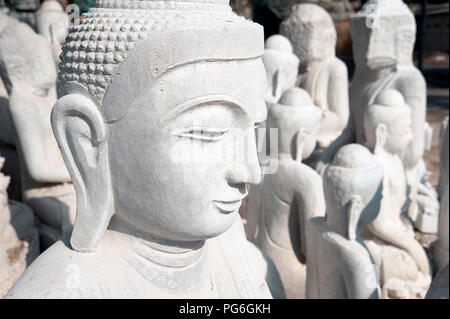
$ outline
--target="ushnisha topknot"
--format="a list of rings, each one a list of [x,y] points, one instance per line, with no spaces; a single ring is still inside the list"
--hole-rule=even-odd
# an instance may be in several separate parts
[[[352,16],[352,18],[365,18],[368,16],[370,17],[375,15],[392,16],[407,16],[414,19],[414,15],[406,4],[401,0],[368,0],[364,5],[357,13]]]
[[[120,83],[129,82],[129,91],[136,96],[167,71],[177,66],[204,61],[227,61],[253,59],[261,57],[264,51],[263,30],[261,26],[235,14],[231,9],[228,0],[168,0],[164,1],[146,0],[98,0],[90,10],[83,15],[79,24],[70,27],[61,58],[58,88],[60,96],[72,93],[82,94],[91,97],[104,114],[106,120],[115,120],[125,113],[131,101],[118,101],[113,108],[102,104],[107,91],[113,84],[116,74],[127,80]],[[132,81],[145,78],[145,81]]]

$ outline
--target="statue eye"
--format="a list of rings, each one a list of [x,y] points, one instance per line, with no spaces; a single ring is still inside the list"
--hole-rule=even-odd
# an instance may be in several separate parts
[[[191,127],[193,128],[184,129],[174,134],[178,136],[186,138],[195,139],[211,142],[217,141],[221,139],[227,132],[228,134],[229,129],[206,128],[202,127]]]
[[[37,96],[44,97],[48,96],[49,90],[50,89],[40,88],[36,88],[34,89],[33,90],[33,91]]]

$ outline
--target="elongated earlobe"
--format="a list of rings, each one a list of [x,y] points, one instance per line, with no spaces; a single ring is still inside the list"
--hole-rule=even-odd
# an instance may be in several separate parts
[[[107,140],[107,127],[100,112],[94,103],[87,97],[77,94],[72,94],[62,97],[55,105],[52,112],[52,127],[73,182],[77,197],[77,213],[74,228],[71,239],[72,248],[81,252],[95,252],[114,212],[112,187],[109,166]]]
[[[283,93],[283,87],[281,70],[277,70],[274,75],[273,78],[273,82],[272,95],[275,97],[281,97]]]
[[[376,128],[375,137],[376,135],[376,141],[374,151],[375,154],[377,154],[384,149],[385,143],[386,145],[387,135],[387,128],[385,124],[379,124]]]
[[[348,239],[352,241],[356,240],[357,234],[357,229],[359,222],[359,220],[363,207],[361,198],[358,196],[354,196],[350,201],[348,205],[348,231],[347,229],[348,236],[347,234]]]
[[[304,128],[303,128],[299,130],[296,135],[296,149],[295,160],[301,162],[303,159],[303,154],[304,148],[308,134]]]

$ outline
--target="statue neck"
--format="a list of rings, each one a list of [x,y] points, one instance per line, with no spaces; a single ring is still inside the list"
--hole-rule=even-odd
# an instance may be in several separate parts
[[[204,283],[208,276],[205,256],[207,251],[207,246],[206,241],[188,242],[182,242],[166,240],[140,231],[116,215],[111,220],[108,230],[115,231],[117,235],[125,244],[127,252],[126,257],[127,262],[140,274],[146,279],[158,286],[166,289],[187,290],[194,289]]]
[[[330,230],[342,236],[343,237],[348,239],[348,220],[347,215],[345,211],[336,212],[334,208],[329,207],[327,210],[326,219],[326,223]]]
[[[385,158],[387,160],[395,160],[400,157],[398,154],[391,152],[384,147],[376,147],[373,149],[373,153],[378,156]]]
[[[327,211],[326,224],[330,230],[338,234],[348,240],[350,240],[349,231],[349,222],[348,213],[345,207],[333,208],[328,206]],[[362,238],[360,234],[359,226],[357,226],[355,230],[354,229],[356,237],[355,236],[356,241],[360,243],[362,242]],[[337,208],[339,211],[336,211]]]
[[[300,73],[301,75],[310,73],[321,67],[328,59],[329,59],[333,57],[326,57],[328,58],[320,59],[313,59],[309,61],[304,61],[300,66]]]
[[[278,155],[279,160],[282,161],[290,161],[294,160],[294,159],[291,153],[285,152],[280,151]]]

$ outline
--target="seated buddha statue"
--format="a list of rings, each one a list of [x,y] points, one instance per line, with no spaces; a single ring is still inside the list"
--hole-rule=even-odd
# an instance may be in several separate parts
[[[300,60],[300,72],[298,80],[298,85],[310,94],[314,102],[322,111],[320,130],[318,134],[318,153],[326,148],[342,133],[348,122],[349,114],[348,74],[346,65],[336,57],[336,49],[337,33],[332,19],[325,9],[315,4],[303,3],[293,6],[290,16],[281,24],[280,33],[286,36],[293,44],[295,53]]]
[[[401,157],[406,150],[413,136],[411,126],[411,111],[400,92],[393,90],[385,90],[379,94],[376,100],[366,110],[364,118],[365,137],[369,148],[375,155],[376,161],[383,167],[384,173],[383,188],[381,204],[378,216],[374,221],[367,225],[366,242],[380,270],[380,281],[382,282],[383,296],[391,298],[423,298],[430,282],[430,265],[425,251],[416,238],[411,226],[411,221],[403,213],[402,209],[406,200],[406,190],[407,186],[405,170]]]
[[[261,170],[257,157],[254,126],[264,121],[267,113],[264,99],[267,83],[262,57],[264,46],[262,27],[232,13],[228,0],[144,1],[99,0],[83,17],[80,24],[71,27],[60,64],[59,83],[60,98],[52,111],[52,126],[76,189],[77,205],[76,221],[70,238],[55,243],[32,264],[6,296],[12,298],[38,297],[50,298],[272,298],[262,273],[254,270],[252,256],[238,211],[247,193],[247,185],[261,182]]]
[[[366,140],[363,123],[364,115],[368,106],[373,104],[381,92],[391,89],[399,91],[404,98],[411,112],[411,127],[413,136],[405,152],[401,156],[407,179],[407,202],[403,209],[414,222],[422,219],[421,214],[426,214],[426,219],[436,221],[439,209],[439,204],[433,195],[433,191],[422,189],[427,187],[427,183],[423,183],[420,173],[423,166],[423,159],[426,143],[426,138],[429,133],[426,124],[426,83],[422,73],[413,65],[413,54],[417,28],[415,18],[409,7],[401,0],[368,0],[357,14],[350,17],[350,29],[353,45],[354,58],[356,66],[349,93],[350,105],[350,118],[347,126],[341,135],[326,150],[316,167],[319,171],[323,171],[325,164],[331,162],[334,155],[341,146],[351,143],[365,144]]]
[[[384,172],[382,168],[375,160],[369,150],[358,144],[350,144],[340,149],[336,155],[331,165],[327,167],[323,177],[323,181],[326,204],[326,217],[317,217],[310,220],[309,245],[307,260],[307,299],[366,299],[379,297],[378,282],[375,264],[364,242],[360,232],[361,227],[373,221],[379,212]]]
[[[308,230],[307,221],[312,218],[325,215],[325,207],[321,178],[313,169],[301,162],[309,157],[315,148],[320,122],[321,110],[313,102],[309,95],[305,90],[298,88],[292,88],[285,93],[278,104],[272,106],[268,115],[268,128],[278,128],[278,157],[269,159],[277,162],[277,172],[265,176],[261,189],[261,204],[258,216],[259,225],[255,242],[273,261],[278,271],[282,281],[286,297],[290,299],[298,299],[305,298],[306,280],[306,261],[307,251],[306,234]]]

